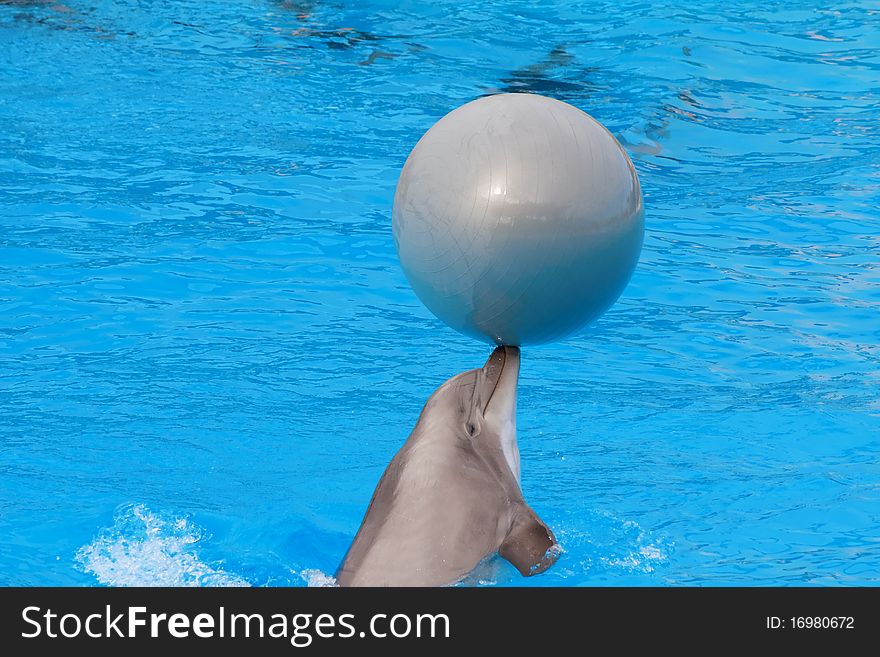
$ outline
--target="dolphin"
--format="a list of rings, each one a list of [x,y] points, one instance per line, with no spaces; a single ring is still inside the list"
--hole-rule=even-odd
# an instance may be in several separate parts
[[[524,577],[541,573],[555,562],[560,551],[553,533],[524,501],[520,486],[519,453],[516,440],[516,394],[521,355],[517,347],[503,346],[496,348],[483,367],[457,375],[440,386],[427,401],[411,435],[387,467],[376,488],[357,534],[335,577],[339,586],[439,586],[457,583],[486,558],[497,553],[515,566]]]

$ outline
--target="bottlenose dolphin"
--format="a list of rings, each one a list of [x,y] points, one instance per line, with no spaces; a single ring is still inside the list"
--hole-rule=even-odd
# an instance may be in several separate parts
[[[554,535],[525,502],[520,487],[520,468],[515,426],[516,396],[520,359],[519,348],[505,346],[496,348],[483,368],[461,373],[442,384],[428,400],[410,437],[392,460],[378,484],[358,532],[336,575],[339,586],[440,586],[458,582],[487,557],[497,552],[526,576],[542,572],[553,564],[560,553]]]

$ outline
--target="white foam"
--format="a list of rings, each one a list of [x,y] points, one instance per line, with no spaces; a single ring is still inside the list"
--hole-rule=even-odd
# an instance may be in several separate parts
[[[316,569],[304,569],[304,570],[297,572],[301,579],[305,581],[308,587],[334,587],[338,585],[334,577],[326,574],[320,570]]]
[[[74,558],[83,570],[95,576],[99,583],[111,586],[162,586],[185,587],[208,586],[250,586],[248,582],[239,576],[201,561],[195,551],[195,545],[205,538],[203,530],[186,518],[165,516],[151,512],[146,506],[139,504],[123,508],[115,515],[113,526],[103,531],[95,540],[79,549]]]
[[[624,521],[621,526],[624,535],[628,540],[624,543],[629,542],[631,546],[623,555],[610,557],[603,557],[598,561],[607,567],[648,574],[653,573],[656,567],[668,562],[668,553],[664,551],[662,543],[658,541],[653,541],[635,521]]]
[[[620,574],[651,575],[668,562],[673,548],[672,542],[645,530],[637,523],[631,520],[620,519],[607,512],[594,510],[568,510],[557,518],[549,517],[549,521],[565,554],[547,573],[545,577],[562,579],[585,578],[589,581],[596,576],[616,576]]]
[[[624,556],[615,558],[610,558],[604,557],[600,559],[601,563],[610,568],[617,568],[632,572],[653,573],[656,565],[665,561],[665,557],[659,549],[653,546],[643,546],[639,550],[630,552]]]

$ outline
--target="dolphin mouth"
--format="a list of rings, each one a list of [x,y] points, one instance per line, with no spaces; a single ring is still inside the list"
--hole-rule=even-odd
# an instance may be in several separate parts
[[[482,370],[483,378],[481,399],[486,399],[482,409],[484,416],[493,403],[498,406],[500,401],[505,400],[508,404],[515,403],[520,365],[520,351],[518,347],[512,346],[499,346],[493,351]]]

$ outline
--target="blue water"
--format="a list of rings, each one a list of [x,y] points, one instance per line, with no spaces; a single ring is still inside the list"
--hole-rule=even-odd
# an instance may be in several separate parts
[[[878,584],[880,575],[880,12],[872,2],[716,2],[684,3],[590,2],[350,2],[63,0],[56,2],[0,1],[0,583],[19,585],[170,584],[327,585],[358,526],[373,488],[436,385],[483,362],[489,349],[444,327],[421,306],[397,265],[389,215],[397,176],[412,145],[440,117],[463,102],[501,90],[544,93],[577,105],[607,125],[632,154],[645,194],[647,233],[639,267],[620,301],[582,336],[524,351],[518,417],[525,497],[556,532],[565,552],[549,572],[526,581],[505,564],[491,564],[470,583],[505,585],[665,585]]]

